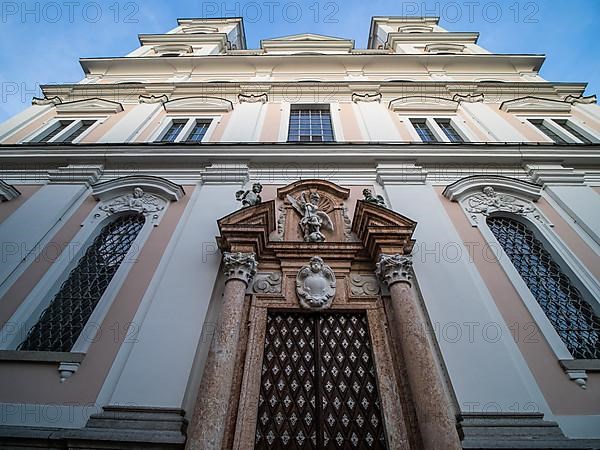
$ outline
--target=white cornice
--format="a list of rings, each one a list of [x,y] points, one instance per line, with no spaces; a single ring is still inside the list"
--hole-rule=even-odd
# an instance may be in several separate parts
[[[456,32],[440,32],[418,33],[393,32],[388,34],[388,43],[393,48],[398,43],[414,42],[417,43],[444,43],[467,44],[476,44],[480,33]]]
[[[162,103],[166,111],[171,113],[173,112],[177,113],[190,112],[228,112],[233,109],[233,105],[231,101],[225,99],[213,97],[187,97],[183,98],[175,99]]]
[[[81,184],[90,185],[96,182],[103,173],[103,165],[99,164],[95,165],[75,164],[70,164],[65,166],[60,167],[48,171],[48,182],[54,184]]]
[[[520,98],[503,102],[500,107],[501,110],[510,113],[530,114],[543,113],[547,114],[560,113],[570,113],[572,105],[564,101],[529,96]]]
[[[160,195],[167,200],[174,201],[180,200],[185,194],[182,187],[166,179],[158,177],[141,175],[133,175],[119,178],[95,184],[92,187],[94,197],[98,200],[105,200],[120,194],[130,193],[134,188],[139,187],[148,192]]]
[[[581,170],[577,170],[558,164],[541,164],[526,164],[525,168],[535,182],[544,185],[555,184],[582,185],[585,181],[585,172]]]
[[[541,197],[542,187],[538,185],[509,177],[488,175],[476,175],[461,179],[447,186],[443,193],[445,197],[452,201],[458,201],[475,192],[481,192],[484,187],[491,186],[501,192],[510,194],[535,202]]]
[[[56,109],[58,113],[91,113],[114,114],[124,111],[121,103],[98,98],[90,98],[92,99],[87,99],[61,103],[57,104]],[[88,84],[87,86],[89,90],[91,90]]]

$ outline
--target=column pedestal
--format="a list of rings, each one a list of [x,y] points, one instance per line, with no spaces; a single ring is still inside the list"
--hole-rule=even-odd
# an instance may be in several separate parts
[[[188,430],[187,450],[221,449],[224,432],[230,400],[235,366],[235,359],[243,312],[246,287],[256,272],[256,262],[254,254],[232,253],[225,253],[224,259],[226,282],[223,298],[223,304],[214,335],[200,386],[193,417]]]
[[[392,336],[398,343],[404,356],[409,384],[413,398],[423,445],[426,450],[449,449],[462,449],[449,400],[444,388],[441,374],[435,358],[434,352],[428,338],[428,330],[417,299],[414,295],[411,287],[412,265],[410,258],[399,255],[381,255],[377,268],[377,274],[389,288],[391,297],[391,305],[395,319],[395,327],[392,327]]]

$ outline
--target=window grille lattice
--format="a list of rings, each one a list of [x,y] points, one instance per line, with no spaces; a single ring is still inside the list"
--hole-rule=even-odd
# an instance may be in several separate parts
[[[377,388],[376,377],[366,315],[362,313],[338,313],[310,314],[283,312],[268,312],[255,443],[255,449],[386,449],[386,442]]]
[[[584,359],[600,358],[600,319],[594,312],[592,308],[583,298],[578,289],[574,286],[542,244],[526,226],[513,219],[502,217],[491,217],[486,220],[489,227],[534,296],[570,352],[575,358]]]
[[[291,109],[290,116],[288,142],[330,142],[334,141],[333,131],[332,127],[330,111],[321,109]]]
[[[32,327],[24,341],[18,346],[18,350],[27,351],[49,351],[66,352],[70,351],[96,306],[138,235],[146,219],[140,214],[129,214],[118,218],[106,225],[88,248],[48,306],[41,315],[37,323]]]

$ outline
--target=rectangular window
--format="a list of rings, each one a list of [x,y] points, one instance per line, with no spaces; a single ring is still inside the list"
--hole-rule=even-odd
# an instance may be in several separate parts
[[[45,143],[50,141],[63,131],[70,125],[75,121],[71,120],[59,120],[43,135],[38,139],[34,139],[34,142],[40,142]]]
[[[188,136],[185,140],[185,142],[201,142],[205,135],[211,123],[211,120],[195,120],[193,128]]]
[[[334,138],[330,111],[328,106],[325,108],[303,105],[292,105],[290,116],[288,136],[288,142],[333,142]]]
[[[77,125],[73,128],[72,128],[70,133],[66,136],[60,139],[60,142],[67,143],[71,143],[80,136],[92,126],[97,122],[94,120],[82,120],[84,121],[79,121]]]
[[[427,124],[426,119],[410,119],[410,121],[422,141],[422,142],[429,143],[439,142]]]
[[[464,143],[464,139],[461,137],[453,126],[450,119],[435,119],[435,121],[442,130],[449,140],[450,142],[459,143]]]
[[[175,141],[183,129],[187,122],[186,119],[173,120],[170,126],[164,134],[160,140],[160,142],[175,142]]]
[[[549,138],[554,142],[558,144],[567,144],[567,142],[564,138],[559,135],[546,125],[542,119],[529,119],[529,122],[537,128]]]
[[[560,120],[555,119],[552,121],[567,131],[582,142],[587,144],[591,144],[593,142],[589,138],[584,135],[577,129],[566,119]]]

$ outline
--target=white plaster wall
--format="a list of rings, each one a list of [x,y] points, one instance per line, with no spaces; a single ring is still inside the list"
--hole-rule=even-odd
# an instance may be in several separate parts
[[[97,141],[101,143],[119,143],[128,142],[147,123],[154,112],[161,108],[161,103],[156,104],[141,104],[136,106],[122,117],[119,121]]]
[[[574,186],[564,185],[547,185],[545,189],[552,199],[557,202],[590,237],[598,244],[600,244],[600,196],[591,187],[583,185]]]
[[[0,225],[1,248],[0,271],[0,297],[2,296],[18,276],[32,261],[42,249],[57,227],[62,225],[72,210],[80,203],[87,188],[81,184],[48,184],[40,189],[4,221]]]
[[[368,140],[372,142],[385,142],[387,141],[398,142],[402,140],[399,132],[393,122],[388,110],[382,104],[375,102],[359,102],[356,104],[359,112],[359,119],[363,124],[368,136]]]
[[[500,142],[524,142],[529,141],[520,132],[513,127],[489,106],[483,103],[473,103],[463,102],[461,106],[475,121],[495,139]]]
[[[217,248],[215,238],[218,234],[217,220],[237,209],[239,205],[235,202],[235,191],[239,189],[240,185],[203,185],[196,190],[148,288],[134,321],[140,328],[134,343],[122,346],[100,394],[99,403],[104,402],[114,405],[128,405],[182,408],[188,380],[193,376],[191,372],[198,345],[201,340],[203,326],[220,265],[221,255]]]
[[[257,103],[243,103],[235,106],[234,110],[221,139],[222,142],[258,142],[261,128],[264,121],[263,115],[266,110],[266,106],[259,102]]]
[[[509,330],[475,267],[469,260],[469,254],[431,185],[387,185],[386,190],[393,209],[418,222],[415,234],[417,244],[413,253],[414,268],[422,293],[461,411],[466,412],[531,412],[531,401],[538,410],[550,417],[550,411]]]

